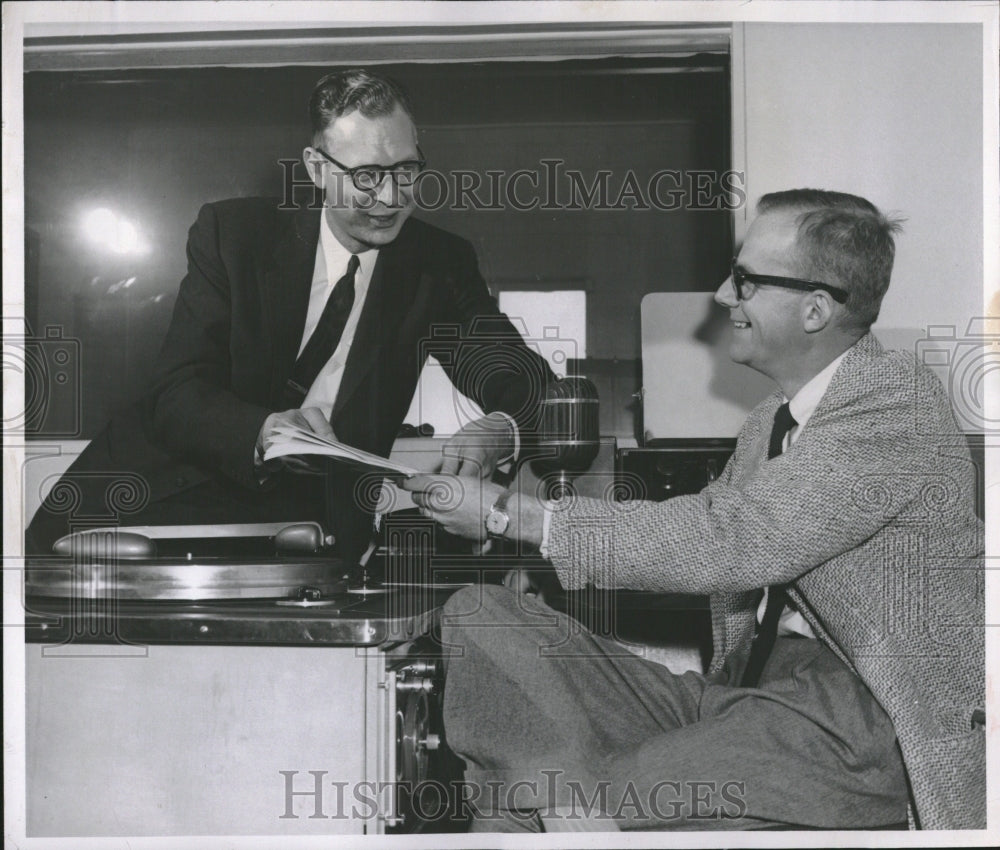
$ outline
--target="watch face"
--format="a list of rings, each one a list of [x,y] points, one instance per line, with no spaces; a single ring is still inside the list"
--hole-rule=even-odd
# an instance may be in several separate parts
[[[498,510],[493,510],[486,518],[485,524],[488,533],[495,535],[501,535],[505,533],[509,524],[509,518],[507,514]]]

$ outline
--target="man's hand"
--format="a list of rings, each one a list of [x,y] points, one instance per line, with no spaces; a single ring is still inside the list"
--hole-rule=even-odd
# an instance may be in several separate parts
[[[293,426],[310,431],[325,439],[336,440],[336,435],[321,408],[310,407],[271,413],[265,421],[258,436],[257,445],[258,456],[260,460],[274,441],[274,429],[280,425]],[[264,470],[272,471],[283,468],[298,474],[324,474],[325,467],[300,455],[290,455],[261,463]]]
[[[443,474],[469,477],[488,478],[494,471],[499,463],[511,457],[514,452],[515,443],[514,424],[502,414],[493,413],[467,424],[446,442],[442,450],[443,458],[439,471]]]
[[[423,515],[432,519],[450,533],[473,540],[482,541],[486,539],[485,518],[505,488],[492,482],[475,477],[434,474],[418,474],[404,480],[399,486],[411,492],[413,500]],[[541,544],[544,504],[536,497],[514,493],[507,502],[507,511],[511,521],[504,538],[520,541],[536,547]]]
[[[413,500],[425,517],[431,518],[451,534],[481,542],[486,539],[484,519],[497,499],[504,491],[503,487],[475,476],[459,476],[447,474],[418,474],[404,480],[400,486],[411,492]]]
[[[511,568],[506,574],[503,580],[503,584],[509,589],[519,594],[541,596],[541,591],[540,583],[537,579],[529,570],[521,568]]]

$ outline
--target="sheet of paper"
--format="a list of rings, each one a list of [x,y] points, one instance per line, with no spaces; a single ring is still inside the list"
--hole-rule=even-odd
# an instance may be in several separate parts
[[[289,425],[279,425],[274,430],[274,439],[264,456],[265,461],[291,455],[320,455],[396,476],[408,477],[416,474],[417,470],[382,457],[339,442],[327,440],[310,431]]]

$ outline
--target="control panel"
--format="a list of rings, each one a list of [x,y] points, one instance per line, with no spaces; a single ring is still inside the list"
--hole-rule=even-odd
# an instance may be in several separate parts
[[[735,448],[735,439],[670,439],[653,441],[649,445],[639,448],[623,448],[618,451],[616,469],[616,495],[621,500],[642,499],[660,501],[679,495],[696,494],[720,475]]]

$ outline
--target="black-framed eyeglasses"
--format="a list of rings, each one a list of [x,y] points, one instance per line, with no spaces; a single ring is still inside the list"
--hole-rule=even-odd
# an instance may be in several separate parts
[[[747,300],[753,296],[757,286],[773,286],[803,291],[809,291],[822,290],[829,293],[834,300],[842,304],[848,300],[848,292],[844,289],[820,282],[786,277],[756,274],[745,271],[739,268],[737,258],[733,258],[731,268],[731,275],[737,297],[741,301]]]
[[[382,184],[387,174],[391,175],[394,182],[397,186],[411,186],[426,166],[426,162],[418,145],[417,152],[420,159],[414,160],[406,160],[387,166],[373,164],[349,167],[339,162],[319,147],[313,148],[324,158],[348,175],[356,189],[367,192],[377,190]]]

